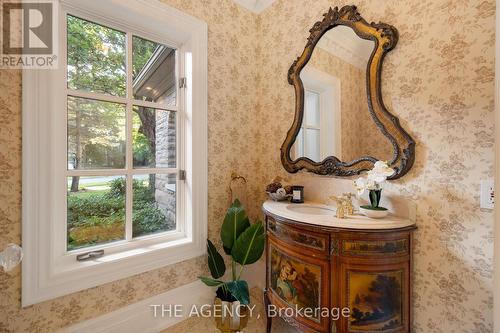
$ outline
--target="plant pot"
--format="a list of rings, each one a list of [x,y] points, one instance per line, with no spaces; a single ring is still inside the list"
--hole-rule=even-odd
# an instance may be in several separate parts
[[[364,215],[370,218],[377,219],[383,218],[387,216],[389,214],[389,210],[387,208],[381,207],[374,207],[367,205],[365,206],[360,206],[360,212]]]
[[[223,333],[233,333],[242,331],[246,327],[248,323],[249,310],[247,306],[242,304],[238,301],[229,302],[227,301],[222,301],[220,298],[216,297],[214,301],[214,309],[216,309],[215,316],[216,327]]]

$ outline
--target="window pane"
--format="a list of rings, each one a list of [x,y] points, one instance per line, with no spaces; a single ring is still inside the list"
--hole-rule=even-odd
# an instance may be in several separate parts
[[[176,113],[174,112],[150,108],[134,106],[133,111],[133,161],[134,167],[139,168],[143,167],[176,168]]]
[[[314,161],[320,161],[320,131],[315,129],[306,129],[305,131],[306,151],[306,155],[304,155]]]
[[[123,176],[103,177],[93,176],[91,177],[68,177],[67,214],[67,249],[70,250],[124,239],[125,235],[125,185],[126,181]]]
[[[97,24],[68,15],[67,18],[67,58],[68,66],[67,70],[68,78],[68,88],[108,94],[116,96],[125,96],[126,92],[126,40],[125,33],[108,28],[101,25]]]
[[[296,140],[297,150],[297,154],[296,158],[299,158],[304,156],[304,141],[303,134],[304,136],[303,129],[304,128],[301,128],[297,136]]]
[[[133,35],[132,47],[133,49],[133,87],[134,98],[141,100],[162,103],[169,105],[176,105],[176,93],[175,50],[168,47],[162,44],[156,43]]]
[[[133,177],[133,237],[137,237],[160,232],[163,232],[176,229],[176,174],[150,174],[148,175],[137,175]]]
[[[69,96],[67,101],[68,113],[68,169],[91,169],[114,168],[125,168],[125,131],[126,115],[125,106],[121,104],[93,100]]]
[[[319,94],[311,91],[305,91],[305,117],[306,125],[311,126],[319,127],[320,120],[319,103]]]

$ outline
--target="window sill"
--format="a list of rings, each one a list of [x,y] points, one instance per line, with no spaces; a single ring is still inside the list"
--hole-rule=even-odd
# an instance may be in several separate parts
[[[74,272],[82,268],[87,267],[98,266],[102,264],[108,264],[125,260],[131,260],[133,257],[146,255],[154,252],[168,249],[172,251],[181,246],[188,246],[193,242],[192,238],[188,237],[184,234],[179,232],[169,233],[146,236],[129,241],[120,241],[110,244],[80,249],[69,252],[61,258],[61,262],[56,264],[55,273]],[[98,250],[104,248],[104,256],[92,260],[82,261],[76,261],[76,255],[92,251]]]
[[[93,260],[79,262],[75,260],[75,255],[68,254],[66,259],[71,260],[71,264],[55,265],[54,270],[45,276],[41,276],[38,287],[34,290],[23,290],[23,307],[57,297],[125,278],[148,271],[160,268],[203,255],[205,251],[205,244],[201,239],[197,240],[186,237],[176,240],[139,247],[126,251],[112,254]],[[23,274],[23,278],[30,278],[28,274]]]

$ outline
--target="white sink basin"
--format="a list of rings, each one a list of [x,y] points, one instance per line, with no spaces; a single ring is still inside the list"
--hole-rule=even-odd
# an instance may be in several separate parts
[[[294,204],[295,205],[290,205],[286,206],[286,209],[292,212],[297,213],[311,215],[335,215],[335,211],[334,209],[330,209],[326,207],[322,207],[314,205]]]

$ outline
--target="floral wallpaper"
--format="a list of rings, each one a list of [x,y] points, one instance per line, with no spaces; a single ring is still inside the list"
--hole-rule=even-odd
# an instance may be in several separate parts
[[[400,40],[396,49],[389,54],[384,64],[383,87],[384,100],[389,110],[393,111],[417,141],[417,154],[414,168],[402,179],[391,183],[384,191],[418,202],[414,278],[414,331],[425,333],[492,333],[492,297],[493,213],[479,209],[479,180],[493,177],[494,40],[495,3],[491,0],[382,0],[360,0],[355,2],[366,20],[386,22],[398,27]],[[229,179],[233,171],[247,178],[247,207],[252,218],[260,216],[260,205],[265,198],[263,187],[276,175],[286,175],[279,160],[279,150],[294,113],[294,89],[285,80],[290,63],[302,52],[310,28],[330,6],[353,4],[346,1],[318,0],[305,2],[301,0],[279,0],[259,15],[247,11],[230,0],[163,0],[168,4],[208,22],[209,108],[209,235],[215,240],[229,197]],[[0,332],[52,332],[59,328],[103,314],[195,280],[197,275],[204,272],[204,257],[191,260],[21,309],[21,272],[19,268],[9,274],[0,273]],[[0,249],[10,242],[21,243],[21,77],[19,71],[0,70],[0,216]],[[335,189],[340,180],[300,173],[291,178],[297,183],[316,179],[326,188]]]
[[[256,68],[252,66],[255,56],[256,15],[228,0],[168,0],[164,2],[203,20],[208,23],[208,84],[209,158],[208,162],[209,188],[208,217],[210,238],[218,239],[219,228],[229,201],[229,184],[231,172],[235,172],[248,178],[247,192],[249,201],[256,202],[256,194],[260,186],[251,175],[256,170],[247,168],[253,164],[253,138],[258,132],[257,123],[252,121],[256,116],[254,96],[251,92],[258,74]],[[167,267],[31,306],[21,309],[21,269],[17,268],[9,274],[0,273],[0,332],[16,332],[47,333],[72,324],[101,315],[196,280],[198,275],[205,274],[205,258],[201,257]],[[0,70],[0,250],[11,242],[21,244],[21,72],[12,70]],[[249,208],[253,217],[257,216],[258,204]]]
[[[257,18],[259,26],[258,66],[261,70],[258,93],[260,112],[263,116],[258,120],[260,132],[255,146],[260,165],[266,165],[257,176],[263,184],[275,174],[284,174],[279,157],[279,148],[291,123],[294,111],[294,91],[285,78],[288,68],[304,48],[309,30],[329,7],[355,3],[367,22],[385,22],[393,25],[399,30],[400,38],[397,47],[387,55],[383,69],[383,84],[382,91],[387,108],[395,113],[417,142],[415,165],[409,174],[386,187],[385,193],[401,196],[417,202],[417,224],[414,275],[414,333],[492,333],[493,314],[492,303],[493,212],[479,208],[479,184],[481,179],[493,178],[494,166],[494,79],[495,3],[491,0],[369,0],[347,1],[320,0],[304,2],[299,0],[279,0]],[[310,183],[313,178],[327,191],[335,191],[341,181],[300,172],[293,177],[295,183]],[[306,194],[315,190],[306,188]]]

